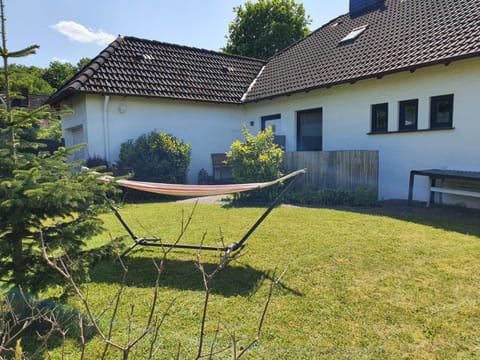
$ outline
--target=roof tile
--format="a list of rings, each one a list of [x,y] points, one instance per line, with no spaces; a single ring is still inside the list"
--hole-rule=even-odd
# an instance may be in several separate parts
[[[189,47],[129,37],[119,37],[63,87],[50,98],[49,103],[57,102],[73,93],[81,92],[130,96],[159,97],[188,100],[227,103],[238,103],[256,101],[313,89],[380,76],[390,73],[414,69],[420,67],[480,55],[480,0],[385,0],[382,7],[356,16],[344,15],[333,20],[308,36],[272,57],[269,62]],[[340,41],[354,29],[366,25],[366,29],[356,39],[344,42]]]
[[[109,94],[128,96],[163,97],[199,101],[230,103],[238,103],[252,81],[264,65],[264,61],[200,49],[129,37],[119,37],[63,87],[50,98],[49,102],[57,102],[74,92]]]
[[[480,56],[480,0],[386,0],[382,8],[353,17],[347,14],[337,18],[270,59],[255,83],[251,86],[245,99],[249,102],[332,85],[443,62],[470,56]],[[339,43],[351,30],[367,24],[367,29],[357,38],[349,43]]]

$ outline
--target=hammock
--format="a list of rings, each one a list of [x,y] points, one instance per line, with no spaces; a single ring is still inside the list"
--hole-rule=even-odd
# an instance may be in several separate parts
[[[148,192],[159,194],[183,197],[198,197],[220,195],[224,195],[262,189],[282,182],[305,172],[305,170],[298,170],[275,180],[267,182],[237,184],[215,185],[190,185],[180,184],[158,183],[138,181],[128,180],[116,180],[117,184],[123,187]],[[110,176],[103,176],[98,179],[102,181],[114,181],[115,179]]]
[[[286,193],[290,190],[301,174],[305,174],[306,170],[302,169],[293,172],[275,180],[266,182],[254,183],[219,185],[190,185],[146,182],[129,180],[122,179],[118,180],[110,176],[102,176],[97,179],[105,182],[114,181],[120,186],[133,189],[160,194],[186,197],[197,197],[232,194],[246,191],[262,189],[286,181],[290,181],[286,185],[265,211],[240,240],[228,246],[217,247],[215,246],[193,245],[175,243],[173,244],[163,243],[160,238],[154,238],[138,237],[121,216],[117,208],[111,205],[111,208],[117,218],[133,240],[133,242],[119,257],[123,257],[131,251],[137,246],[154,246],[168,248],[176,248],[202,250],[211,250],[223,252],[227,255],[244,247],[246,241],[255,230],[281,200]]]

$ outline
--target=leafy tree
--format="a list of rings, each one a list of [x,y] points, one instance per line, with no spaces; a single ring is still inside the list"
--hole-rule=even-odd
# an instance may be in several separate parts
[[[13,64],[9,65],[10,88],[10,92],[16,94],[20,94],[22,88],[28,89],[29,93],[39,94],[43,94],[47,95],[53,93],[54,90],[47,81],[42,78],[46,70],[44,69],[33,66],[28,66]],[[4,93],[3,80],[0,85],[0,90]]]
[[[83,69],[91,60],[90,58],[84,57],[79,60],[76,66],[77,67],[77,71]]]
[[[249,133],[245,127],[242,131],[244,136],[244,143],[238,140],[232,143],[230,149],[226,157],[226,163],[231,166],[233,179],[238,183],[260,182],[274,180],[282,175],[281,169],[283,158],[283,150],[274,143],[274,135],[271,127],[268,127],[265,131],[261,131],[255,136]],[[240,194],[240,198],[270,199],[276,194],[277,190],[271,188],[258,191],[254,191]]]
[[[87,57],[80,59],[76,66],[68,63],[62,63],[57,61],[51,62],[49,68],[41,68],[34,66],[28,66],[17,64],[9,64],[10,92],[14,94],[20,94],[21,90],[24,88],[28,89],[28,92],[32,94],[43,94],[47,95],[52,93],[72,77],[76,71],[80,70],[91,61]],[[0,91],[4,93],[3,82],[2,80],[0,83]],[[4,78],[1,74],[0,78]]]
[[[257,2],[247,1],[244,5],[233,8],[236,15],[235,19],[229,25],[227,40],[227,44],[222,50],[227,53],[263,59],[267,59],[296,41],[302,38],[309,33],[308,26],[312,20],[305,14],[305,10],[302,3],[297,3],[293,0],[260,0]]]
[[[2,40],[0,52],[4,65],[3,69],[6,104],[0,107],[0,256],[0,281],[17,285],[26,290],[36,290],[47,284],[55,283],[59,279],[43,260],[39,248],[39,241],[42,236],[49,249],[59,256],[65,251],[72,257],[80,253],[85,240],[101,230],[101,223],[96,216],[103,208],[107,185],[98,184],[95,176],[84,171],[73,171],[79,164],[66,162],[66,158],[76,150],[61,148],[52,154],[42,151],[40,145],[35,140],[35,129],[40,119],[49,119],[52,115],[45,106],[31,112],[18,109],[11,109],[9,86],[8,58],[33,55],[38,47],[36,44],[20,51],[11,52],[6,49],[5,21],[3,0],[0,0]]]
[[[136,179],[147,181],[152,181],[172,183],[186,183],[188,168],[190,163],[191,149],[190,144],[185,144],[172,135],[161,132],[152,131],[152,132],[140,136],[135,141],[131,140],[121,144],[118,167],[123,168],[132,168]]]
[[[63,63],[59,61],[52,61],[49,65],[42,77],[46,81],[50,84],[51,87],[57,90],[69,80],[76,73],[77,69],[75,66],[69,63]]]

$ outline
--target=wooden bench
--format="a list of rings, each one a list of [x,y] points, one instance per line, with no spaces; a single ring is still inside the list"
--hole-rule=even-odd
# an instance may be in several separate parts
[[[440,193],[442,193],[454,195],[466,196],[480,198],[480,192],[476,191],[462,189],[456,188],[446,187],[430,186],[429,190],[430,190],[431,194],[435,192]],[[431,196],[430,196],[427,202],[427,207],[429,207],[430,206],[430,202]]]
[[[211,154],[213,173],[213,179],[214,183],[218,184],[233,183],[233,178],[231,172],[231,167],[225,164],[226,154],[224,153],[213,153]]]
[[[480,188],[474,186],[468,187],[453,186],[445,183],[445,180],[452,181],[451,180],[471,183],[480,184],[480,172],[474,171],[444,170],[445,169],[431,169],[427,170],[412,170],[410,173],[408,200],[410,205],[411,205],[413,198],[414,179],[417,175],[429,177],[429,197],[427,202],[427,206],[434,202],[434,194],[436,193],[454,195],[480,198]]]

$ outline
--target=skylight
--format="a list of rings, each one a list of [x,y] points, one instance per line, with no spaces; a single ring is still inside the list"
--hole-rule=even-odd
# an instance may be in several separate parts
[[[363,33],[368,26],[369,25],[365,25],[355,28],[340,41],[340,43],[351,41],[355,40],[359,35]]]

